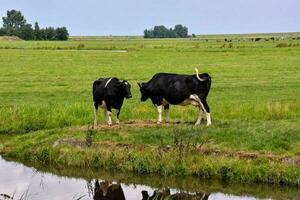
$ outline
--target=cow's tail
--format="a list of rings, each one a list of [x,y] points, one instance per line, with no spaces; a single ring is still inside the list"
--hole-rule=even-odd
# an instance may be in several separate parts
[[[196,75],[197,79],[200,81],[206,81],[206,79],[203,79],[199,77],[198,69],[196,68],[195,67]]]

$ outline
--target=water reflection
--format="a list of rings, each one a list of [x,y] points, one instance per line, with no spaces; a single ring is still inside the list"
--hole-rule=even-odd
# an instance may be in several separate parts
[[[120,184],[109,183],[108,181],[101,181],[100,184],[98,179],[95,181],[93,199],[96,200],[125,200],[125,196],[122,188]]]
[[[128,173],[120,173],[95,169],[66,168],[35,166],[30,168],[30,162],[25,165],[14,162],[10,162],[6,161],[0,157],[0,200],[7,199],[28,199],[32,200],[36,199],[51,200],[69,199],[92,200],[157,200],[163,199],[174,200],[200,200],[232,200],[279,199],[286,199],[299,200],[300,194],[299,188],[291,187],[277,187],[265,185],[225,184],[213,181],[205,181],[190,177],[181,178],[169,177],[163,177],[150,175],[146,176],[139,176]]]
[[[170,189],[165,189],[161,191],[157,190],[155,190],[152,196],[149,196],[148,192],[146,191],[142,191],[142,200],[162,200],[166,199],[171,200],[208,200],[209,196],[209,194],[198,192],[196,194],[192,194],[184,192],[183,192],[172,194],[171,193]]]
[[[126,200],[122,187],[120,183],[110,183],[107,181],[103,181],[99,182],[98,178],[94,184],[94,189],[90,182],[88,183],[88,187],[93,195],[93,199],[96,200]],[[143,190],[141,192],[141,200],[162,200],[166,199],[171,200],[208,200],[209,196],[210,195],[203,192],[198,192],[194,194],[192,194],[185,192],[177,192],[173,194],[171,194],[171,190],[168,188],[165,189],[161,190],[154,190],[152,195],[150,196],[148,192],[149,191]]]

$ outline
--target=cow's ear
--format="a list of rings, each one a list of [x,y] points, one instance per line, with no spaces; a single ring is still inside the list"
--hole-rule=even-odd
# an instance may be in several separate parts
[[[138,85],[141,89],[142,86],[141,83],[138,83]]]

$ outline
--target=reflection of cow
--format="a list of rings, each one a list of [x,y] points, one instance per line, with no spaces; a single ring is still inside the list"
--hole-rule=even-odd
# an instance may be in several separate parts
[[[166,189],[162,191],[155,190],[152,196],[149,196],[148,192],[146,191],[142,191],[142,196],[143,196],[142,200],[166,200],[164,199],[173,200],[208,200],[209,196],[209,194],[207,194],[204,192],[199,192],[195,194],[189,194],[184,192],[182,193],[176,193],[172,195],[170,194],[170,190],[168,189]]]
[[[106,181],[99,184],[99,182],[97,179],[95,183],[94,194],[94,200],[125,200],[125,198],[124,193],[120,184],[110,184]]]
[[[2,197],[5,198],[3,200],[8,200],[11,199],[12,200],[14,198],[6,194],[0,194],[0,197]],[[1,200],[3,199],[0,198]]]

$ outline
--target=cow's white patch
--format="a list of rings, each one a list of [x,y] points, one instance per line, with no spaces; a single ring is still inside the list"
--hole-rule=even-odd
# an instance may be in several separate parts
[[[162,121],[162,112],[163,106],[161,105],[159,106],[157,106],[158,115],[158,119],[157,123],[160,124]]]
[[[107,118],[108,118],[107,122],[110,127],[112,125],[112,121],[111,117],[112,113],[108,111],[107,112]]]
[[[197,79],[200,81],[205,81],[205,80],[200,78],[199,75],[198,70],[199,69],[195,68],[196,74]]]
[[[106,104],[104,100],[103,100],[100,106],[101,108],[106,109]]]
[[[105,87],[107,87],[108,83],[113,79],[111,78],[106,82]]]
[[[198,118],[195,124],[196,126],[199,125],[200,125],[202,118],[202,111],[200,107],[199,106],[198,117]]]
[[[206,127],[207,126],[210,126],[211,124],[211,118],[210,113],[206,113],[207,123]]]
[[[200,100],[198,96],[195,94],[191,94],[193,95],[190,95],[188,99],[185,100],[181,103],[178,105],[187,106],[185,105],[190,105],[190,104],[194,106],[199,106]]]

